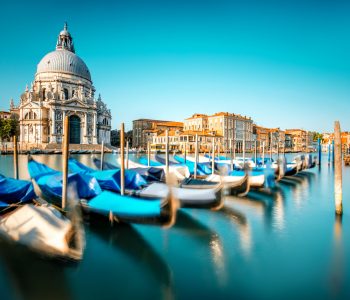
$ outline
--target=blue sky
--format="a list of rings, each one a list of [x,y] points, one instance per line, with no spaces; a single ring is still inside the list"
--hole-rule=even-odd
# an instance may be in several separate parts
[[[0,50],[0,110],[8,108],[10,97],[17,102],[26,85],[33,81],[37,64],[46,53],[54,49],[57,36],[66,20],[75,43],[76,52],[88,65],[96,89],[112,111],[114,129],[124,120],[127,128],[131,129],[131,120],[138,118],[155,118],[181,121],[196,112],[209,114],[220,111],[227,111],[249,116],[261,126],[288,128],[304,128],[309,130],[332,131],[334,119],[341,120],[342,130],[350,130],[350,5],[350,1],[250,1],[185,1],[181,0],[173,1],[73,1],[20,1],[3,3],[0,12],[0,23],[2,30],[2,40]]]

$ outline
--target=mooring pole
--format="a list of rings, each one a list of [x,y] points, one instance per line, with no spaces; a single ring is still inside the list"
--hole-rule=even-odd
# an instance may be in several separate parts
[[[264,160],[265,152],[265,143],[263,140],[262,149],[262,161],[263,167],[265,164]]]
[[[68,166],[69,146],[69,117],[65,115],[64,124],[64,128],[63,145],[62,156],[63,154],[62,167],[63,172],[62,185],[62,209],[65,210],[67,203],[67,195],[68,175]],[[78,188],[80,187],[75,187]]]
[[[151,153],[150,148],[150,143],[148,140],[147,147],[147,160],[148,168],[150,165],[150,151]]]
[[[341,143],[341,136],[340,125],[339,121],[335,121],[334,132],[334,149],[335,163],[334,170],[335,174],[334,177],[335,203],[336,214],[338,215],[342,215],[343,211],[342,204],[342,155],[341,150],[342,152]]]
[[[255,139],[254,148],[254,156],[256,167],[257,165],[257,142]]]
[[[230,161],[231,171],[233,171],[233,153],[232,149],[233,151],[232,147],[233,145],[233,141],[231,138],[230,143]]]
[[[270,132],[270,160],[272,163],[272,132]]]
[[[129,166],[129,142],[127,139],[126,146],[126,166],[125,166],[127,170]]]
[[[213,136],[212,141],[212,159],[211,157],[212,161],[212,174],[216,173],[215,172],[215,139]]]
[[[195,163],[194,176],[195,180],[197,178],[197,174],[198,158],[198,134],[196,134],[195,139]]]
[[[120,140],[120,147],[121,163],[121,167],[120,182],[121,191],[120,189],[121,196],[125,194],[125,167],[124,148],[124,123],[121,123]]]
[[[321,165],[321,153],[322,155],[321,150],[322,152],[321,145],[321,140],[322,139],[318,138],[318,163],[320,167]]]
[[[245,137],[244,135],[242,145],[243,159],[243,164],[245,164]]]
[[[104,156],[104,141],[102,141],[101,148],[101,161],[100,170],[103,170]]]
[[[333,138],[332,145],[332,161],[334,166],[335,160],[335,150],[334,152],[335,148],[335,142]]]
[[[184,160],[186,165],[187,161],[187,141],[185,141],[185,146],[184,144],[185,148],[184,153]]]
[[[13,136],[13,145],[14,161],[14,178],[17,179],[18,179],[19,176],[18,171],[18,159],[17,138],[16,136]]]
[[[331,145],[329,141],[328,146],[328,165],[330,165],[331,157]]]
[[[233,140],[233,155],[234,161],[236,158],[236,143],[234,138]]]
[[[167,128],[166,133],[166,138],[165,151],[166,167],[166,175],[168,179],[169,167],[169,133]]]

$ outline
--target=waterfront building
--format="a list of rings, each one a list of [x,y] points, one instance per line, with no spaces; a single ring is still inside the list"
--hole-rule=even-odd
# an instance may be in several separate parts
[[[146,149],[148,142],[152,142],[154,136],[156,136],[160,131],[168,129],[169,130],[183,130],[183,123],[179,122],[159,120],[149,119],[138,119],[133,121],[133,127],[132,146],[135,148],[141,148]]]
[[[251,118],[243,116],[236,114],[225,112],[220,112],[212,115],[198,114],[197,113],[193,115],[189,118],[185,119],[184,124],[184,130],[203,131],[207,131],[213,135],[223,136],[223,148],[228,149],[233,141],[235,144],[236,149],[242,149],[244,139],[246,150],[251,150],[253,143],[253,121]]]
[[[212,149],[212,143],[214,138],[216,147],[216,151],[224,152],[223,143],[223,136],[204,130],[205,131],[199,131],[187,130],[185,131],[172,129],[168,130],[169,148],[170,151],[180,151],[184,153],[186,149],[186,153],[194,152],[195,148],[196,135],[198,136],[199,152],[210,152]],[[152,143],[152,150],[164,150],[166,141],[166,132],[167,131],[163,130],[157,133],[159,134],[153,136]]]
[[[334,139],[334,133],[323,133],[322,136],[321,147],[323,152],[328,152],[329,148],[329,145],[332,144],[332,143]],[[344,131],[345,132],[341,132],[341,139],[342,149],[344,153],[348,153],[350,149],[350,132]]]
[[[50,144],[53,146],[62,142],[63,128],[63,122],[65,115],[69,117],[70,128],[69,143],[74,144],[97,144],[103,142],[110,144],[111,113],[102,99],[100,95],[95,99],[95,90],[89,69],[83,60],[75,54],[75,45],[66,24],[58,36],[55,50],[45,55],[38,64],[34,80],[30,88],[26,87],[25,92],[21,95],[18,107],[11,100],[11,112],[18,115],[20,126],[20,142],[25,144],[43,148]]]
[[[10,119],[11,117],[11,113],[6,111],[0,111],[0,119]]]
[[[286,134],[290,135],[292,140],[291,147],[291,151],[296,152],[306,152],[315,151],[317,144],[317,143],[313,141],[314,135],[315,133],[311,131],[307,131],[302,129],[286,129]]]
[[[268,128],[254,124],[253,129],[257,143],[257,148],[261,150],[262,150],[263,144],[264,146],[265,152],[270,150],[271,149],[273,150],[272,151],[276,153],[279,151],[283,151],[284,147],[286,147],[286,132],[282,130],[279,129],[281,128]]]

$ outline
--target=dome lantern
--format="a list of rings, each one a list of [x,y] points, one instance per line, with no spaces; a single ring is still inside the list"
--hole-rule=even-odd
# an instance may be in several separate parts
[[[60,33],[57,40],[56,46],[56,50],[61,50],[59,49],[66,50],[70,51],[74,53],[75,53],[74,44],[73,45],[73,40],[68,30],[68,27],[67,22],[65,22],[64,27],[64,28]]]

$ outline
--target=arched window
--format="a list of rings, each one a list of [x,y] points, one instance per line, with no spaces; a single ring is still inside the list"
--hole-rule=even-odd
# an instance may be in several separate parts
[[[46,94],[45,96],[46,92],[46,90],[47,89],[43,88],[42,93],[42,100],[45,101],[46,99]]]
[[[68,100],[68,96],[69,98],[68,93],[68,89],[64,88],[64,92],[65,100]]]
[[[24,119],[29,119],[29,113],[26,113]]]
[[[34,111],[33,114],[33,119],[37,119],[37,115]]]
[[[104,118],[102,124],[107,126],[108,125],[108,121],[107,118]]]

